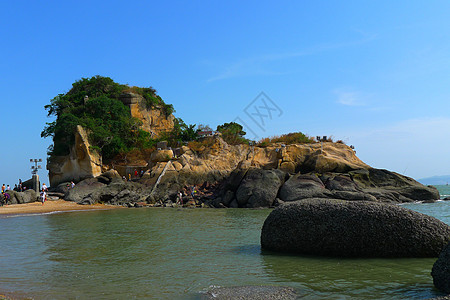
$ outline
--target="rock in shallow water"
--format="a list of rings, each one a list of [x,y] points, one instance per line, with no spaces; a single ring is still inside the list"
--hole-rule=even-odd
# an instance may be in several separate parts
[[[241,286],[239,287],[215,287],[211,289],[202,296],[202,300],[212,299],[219,300],[285,300],[298,299],[298,296],[294,289],[289,287],[263,286]]]
[[[281,205],[270,214],[264,223],[261,236],[261,247],[266,250],[304,254],[346,257],[437,257],[450,238],[450,227],[435,218],[395,205],[361,201],[356,202],[350,201],[327,199],[308,199]]]
[[[437,261],[434,263],[431,274],[433,278],[433,282],[436,288],[443,292],[450,293],[450,242],[442,251],[439,256]]]

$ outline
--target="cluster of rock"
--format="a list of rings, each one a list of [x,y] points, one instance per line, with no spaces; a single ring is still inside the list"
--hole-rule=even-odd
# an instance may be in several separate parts
[[[39,194],[33,190],[29,189],[23,192],[20,192],[12,190],[8,190],[7,193],[8,193],[10,197],[8,200],[8,204],[19,204],[30,203],[34,202],[39,201]],[[4,203],[4,199],[1,199],[0,203]],[[0,197],[4,198],[4,196],[0,194]]]
[[[313,172],[305,174],[300,173],[290,174],[279,169],[269,170],[251,168],[249,169],[237,169],[231,173],[218,197],[213,204],[216,207],[222,206],[229,207],[246,207],[250,208],[275,206],[281,203],[315,198],[330,199],[338,199],[356,201],[363,201],[399,203],[418,201],[434,201],[439,199],[439,193],[435,187],[424,186],[412,179],[392,172],[372,168],[355,170],[344,173],[337,173],[333,172],[321,173]]]
[[[65,192],[64,196],[64,200],[76,202],[80,204],[91,204],[100,203],[120,205],[129,206],[133,204],[146,201],[149,195],[149,191],[143,185],[130,181],[124,181],[116,171],[112,170],[102,174],[98,177],[86,179],[78,183],[74,188],[68,189],[65,183],[59,185],[56,191]]]
[[[325,143],[322,150],[319,144],[287,145],[275,144],[269,147],[254,147],[247,145],[228,145],[221,137],[212,137],[209,146],[196,151],[184,146],[177,150],[163,149],[154,151],[148,159],[147,166],[148,170],[141,176],[127,182],[120,179],[123,175],[111,170],[103,174],[91,175],[77,184],[78,188],[64,199],[84,203],[94,203],[98,202],[122,205],[127,202],[132,205],[137,202],[156,203],[174,202],[179,192],[188,187],[194,187],[198,190],[206,184],[210,187],[203,193],[194,195],[194,200],[210,207],[240,207],[244,208],[271,207],[287,202],[316,198],[339,199],[346,200],[399,203],[417,201],[434,201],[439,199],[439,192],[433,187],[423,185],[412,179],[390,171],[371,168],[358,159],[351,148],[343,144],[335,143]],[[86,190],[76,197],[74,193],[82,188]]]

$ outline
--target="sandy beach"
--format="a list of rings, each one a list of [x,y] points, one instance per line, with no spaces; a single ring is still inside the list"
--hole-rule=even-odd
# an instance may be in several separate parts
[[[105,205],[101,204],[89,205],[80,205],[73,202],[66,201],[62,200],[54,200],[52,201],[47,201],[43,206],[41,202],[28,203],[26,204],[14,204],[0,207],[0,215],[33,214],[45,213],[58,212],[79,211],[92,210],[97,210],[116,209],[123,208],[119,206]]]

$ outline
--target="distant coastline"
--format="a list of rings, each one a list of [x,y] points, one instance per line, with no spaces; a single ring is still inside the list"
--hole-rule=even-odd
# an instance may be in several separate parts
[[[445,185],[449,183],[450,181],[450,175],[442,175],[440,176],[435,176],[419,179],[417,181],[425,185]]]

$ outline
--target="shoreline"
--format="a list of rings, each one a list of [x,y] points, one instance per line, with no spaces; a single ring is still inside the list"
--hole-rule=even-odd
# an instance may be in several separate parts
[[[59,198],[59,200],[47,200],[43,206],[41,202],[26,203],[24,204],[12,204],[5,206],[0,206],[0,217],[4,216],[23,215],[48,214],[61,213],[67,212],[82,211],[104,210],[117,209],[123,208],[121,206],[107,205],[103,204],[85,205],[81,205],[76,203],[63,200]]]

